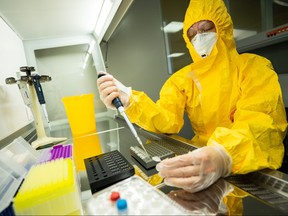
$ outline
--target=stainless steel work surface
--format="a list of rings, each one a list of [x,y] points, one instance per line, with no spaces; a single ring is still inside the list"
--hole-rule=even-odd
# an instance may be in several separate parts
[[[267,170],[239,176],[232,176],[225,179],[221,179],[205,190],[193,194],[178,188],[169,187],[162,183],[156,186],[150,186],[155,190],[176,204],[182,206],[183,214],[204,215],[208,214],[241,215],[288,215],[288,196],[287,175],[280,172]],[[131,146],[139,145],[123,119],[118,117],[97,122],[97,134],[100,139],[102,148],[105,153],[113,150],[117,150],[133,165],[135,165],[142,170],[145,176],[154,176],[157,172],[155,169],[147,170],[131,157],[130,150]],[[197,147],[192,145],[191,141],[175,136],[161,135],[148,132],[140,128],[135,125],[138,134],[143,143],[152,141],[171,149],[174,149],[176,154],[183,154],[189,151],[192,151]],[[93,194],[91,192],[85,171],[78,173],[81,185],[81,192],[83,208],[83,214],[91,215],[93,211],[94,206],[93,201],[97,199],[97,193]],[[73,143],[71,136],[69,124],[55,127],[50,131],[50,135],[55,136],[70,136],[66,142]],[[154,214],[162,214],[156,209],[158,204],[153,204],[151,199],[146,199],[142,204],[148,208],[155,208]],[[147,214],[153,214],[152,211],[138,211],[140,215]],[[125,198],[133,204],[133,196]],[[109,202],[108,196],[104,201],[103,205]],[[98,200],[95,205],[101,205]],[[163,211],[163,215],[167,215],[167,212]],[[133,208],[132,204],[129,208]],[[132,211],[134,215],[136,211]],[[110,207],[114,208],[112,204]]]

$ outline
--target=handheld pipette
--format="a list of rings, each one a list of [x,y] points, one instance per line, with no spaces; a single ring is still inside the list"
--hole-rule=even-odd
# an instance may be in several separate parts
[[[43,112],[44,115],[47,121],[49,129],[51,130],[50,122],[48,116],[47,110],[46,108],[46,104],[45,100],[44,95],[41,84],[40,83],[41,76],[37,74],[35,75],[33,75],[33,83],[37,94],[38,100],[42,108]]]
[[[26,82],[21,81],[21,79],[20,72],[16,72],[16,75],[18,79],[17,82],[18,87],[21,93],[22,98],[24,102],[27,107],[31,108],[31,102],[30,100],[28,88]]]
[[[123,105],[121,101],[117,96],[112,102],[116,108],[117,108],[119,112],[124,118],[129,128],[134,136],[137,140],[140,145],[145,152],[148,158],[149,156],[149,155],[144,146],[135,129],[128,117],[126,113],[125,112]],[[98,74],[98,78],[99,78],[106,75],[104,74]]]

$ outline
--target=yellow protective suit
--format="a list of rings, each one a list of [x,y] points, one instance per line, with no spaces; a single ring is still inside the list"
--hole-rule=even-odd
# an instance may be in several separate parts
[[[242,174],[265,168],[276,169],[280,167],[284,152],[283,139],[285,135],[287,126],[285,111],[277,75],[274,71],[270,61],[262,57],[252,54],[238,54],[233,36],[233,23],[222,0],[191,0],[185,16],[183,32],[183,36],[189,50],[193,63],[184,67],[171,76],[162,87],[159,100],[155,103],[143,92],[133,91],[130,101],[130,105],[126,111],[132,121],[147,130],[159,133],[178,133],[183,125],[183,113],[187,112],[195,134],[192,141],[204,145],[210,145],[214,140],[222,145],[231,156],[233,161],[232,174]],[[209,20],[215,23],[218,39],[209,57],[203,59],[199,57],[188,38],[186,33],[189,27],[200,20]]]

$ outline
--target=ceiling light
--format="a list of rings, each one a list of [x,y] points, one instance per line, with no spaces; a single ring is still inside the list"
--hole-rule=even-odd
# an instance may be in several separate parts
[[[96,43],[95,40],[92,40],[89,46],[88,53],[91,54],[93,49],[94,49]]]
[[[163,28],[164,32],[169,33],[175,33],[183,29],[183,22],[180,22],[172,21]]]
[[[170,54],[166,57],[170,58],[174,58],[179,57],[184,55],[186,53],[174,53]]]
[[[95,28],[95,32],[98,36],[99,34],[100,36],[101,30],[103,27],[107,18],[112,7],[112,2],[109,0],[104,0],[104,2],[103,2],[99,17],[98,18],[97,23]]]
[[[286,0],[286,2],[282,0],[274,0],[273,2],[279,5],[283,6],[288,7],[288,3]]]
[[[94,48],[96,43],[95,40],[92,40],[89,46],[89,48],[85,56],[84,62],[82,66],[83,69],[85,69],[87,65],[87,63],[92,52]]]
[[[94,32],[95,33],[99,43],[100,43],[108,27],[117,11],[117,10],[120,5],[122,1],[123,0],[104,0],[99,16],[97,20]]]
[[[238,40],[246,38],[257,34],[257,32],[255,31],[249,30],[237,29],[233,29],[234,35],[235,40]]]

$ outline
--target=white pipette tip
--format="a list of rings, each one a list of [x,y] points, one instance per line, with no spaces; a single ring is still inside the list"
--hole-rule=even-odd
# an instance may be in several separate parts
[[[156,162],[161,162],[161,158],[158,156],[153,156],[152,159],[153,160]]]
[[[143,144],[140,138],[137,136],[136,138],[139,144],[142,146]]]
[[[136,138],[138,142],[141,146],[142,148],[145,152],[147,157],[150,157],[148,153],[144,147],[144,146],[141,140],[137,135]]]

